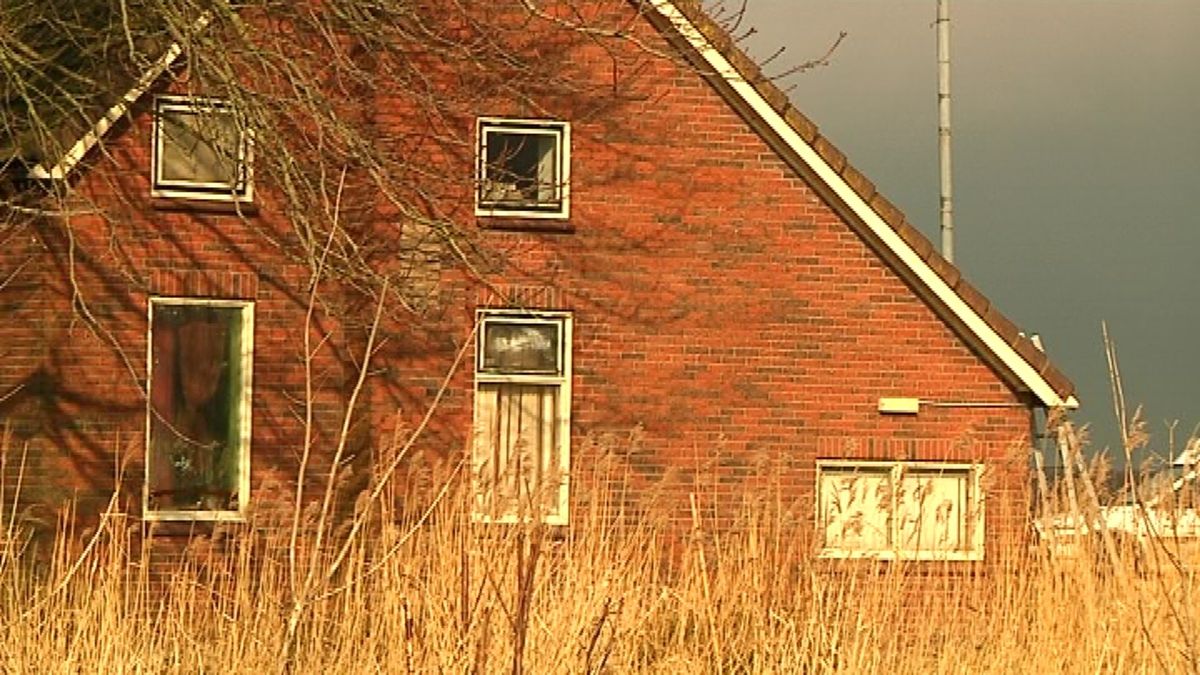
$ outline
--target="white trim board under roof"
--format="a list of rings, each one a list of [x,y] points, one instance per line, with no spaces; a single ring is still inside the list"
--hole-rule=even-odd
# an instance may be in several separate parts
[[[982,304],[984,311],[978,311],[953,287],[930,264],[845,178],[845,161],[840,172],[816,148],[816,141],[810,144],[766,98],[756,85],[745,77],[690,17],[696,10],[683,11],[676,0],[649,0],[649,3],[674,32],[695,50],[704,63],[753,114],[788,146],[817,180],[821,181],[870,232],[931,296],[935,298],[965,330],[1047,408],[1074,408],[1079,405],[1069,385],[1056,387],[1044,374],[1046,365],[1040,371],[1018,352],[1016,346],[1004,338],[985,314],[989,308],[985,300]],[[1003,317],[992,319],[998,324]]]
[[[48,167],[44,160],[29,170],[29,175],[32,179],[63,181],[94,146],[100,142],[116,123],[147,91],[153,84],[183,53],[183,46],[178,42],[172,42],[160,57],[117,102],[112,105],[54,164]],[[202,31],[211,22],[211,14],[205,11],[192,27],[194,32]]]

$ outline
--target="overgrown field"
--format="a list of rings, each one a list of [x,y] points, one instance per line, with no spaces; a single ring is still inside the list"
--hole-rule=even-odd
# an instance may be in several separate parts
[[[148,574],[146,551],[129,546],[131,530],[124,519],[111,518],[90,550],[64,545],[47,570],[10,558],[0,574],[0,663],[6,672],[631,672],[1093,672],[1190,671],[1196,667],[1196,580],[1189,570],[1169,565],[1122,569],[1081,559],[1054,562],[1034,555],[1007,559],[986,575],[944,578],[935,566],[856,567],[813,563],[799,540],[758,521],[744,535],[717,537],[698,532],[670,546],[671,537],[646,529],[624,532],[579,527],[563,540],[533,528],[481,533],[446,515],[411,529],[394,528],[353,549],[338,573],[325,580],[329,557],[316,561],[316,581],[298,601],[289,575],[290,541],[261,534],[195,540],[181,565],[161,579]],[[299,570],[310,569],[302,540]]]
[[[417,520],[400,523],[376,513],[355,537],[343,526],[317,529],[309,518],[209,532],[193,538],[167,562],[161,540],[152,551],[138,522],[110,511],[95,530],[60,533],[49,556],[14,547],[25,539],[10,529],[9,549],[0,562],[0,670],[16,673],[142,672],[213,673],[525,672],[532,673],[639,672],[868,672],[919,673],[1102,672],[1184,672],[1197,670],[1200,607],[1195,569],[1166,541],[1086,545],[1074,558],[1052,557],[1041,547],[1021,544],[969,574],[962,563],[857,564],[812,559],[812,543],[771,508],[748,508],[737,534],[718,533],[701,517],[684,529],[667,530],[652,519],[617,526],[601,504],[575,516],[571,530],[470,525],[462,500],[451,491]]]

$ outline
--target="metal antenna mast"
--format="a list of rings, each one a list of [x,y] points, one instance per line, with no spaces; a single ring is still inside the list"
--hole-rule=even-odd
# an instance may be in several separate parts
[[[951,168],[950,91],[950,33],[949,0],[937,0],[937,16],[938,88],[939,136],[941,252],[944,258],[950,262],[954,262],[952,185]]]

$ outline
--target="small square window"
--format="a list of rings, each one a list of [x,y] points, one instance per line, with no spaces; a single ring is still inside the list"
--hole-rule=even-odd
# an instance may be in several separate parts
[[[253,305],[249,302],[192,298],[151,298],[149,310],[147,455],[144,512],[148,520],[238,520],[244,517],[249,491],[249,463],[253,329]]]
[[[569,125],[563,122],[508,120],[484,118],[479,120],[478,131],[479,139],[476,202],[476,214],[482,216],[507,216],[523,218],[567,218],[569,214]]]
[[[173,97],[158,97],[155,102],[152,197],[248,202],[252,200],[251,144],[248,133],[228,104],[220,100]]]
[[[474,430],[471,462],[475,520],[482,522],[518,522],[537,521],[557,525],[568,524],[570,432],[570,363],[571,315],[562,313],[531,313],[514,310],[486,310],[479,313],[480,329],[475,373]]]
[[[877,462],[823,461],[818,464],[818,526],[822,557],[927,560],[982,560],[984,549],[984,508],[980,482],[982,467],[978,465],[907,462]]]

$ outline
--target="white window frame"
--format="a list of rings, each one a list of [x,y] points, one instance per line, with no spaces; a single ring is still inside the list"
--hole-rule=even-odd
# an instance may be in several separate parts
[[[165,116],[173,113],[196,114],[216,114],[235,115],[232,108],[225,100],[214,98],[161,95],[154,98],[154,112],[151,170],[151,196],[158,198],[248,203],[253,201],[253,136],[248,130],[240,129],[237,153],[238,184],[232,187],[222,182],[211,182],[168,180],[163,178],[163,167],[161,159],[164,155],[165,136],[162,125]]]
[[[477,119],[476,136],[476,175],[474,195],[476,216],[564,220],[569,218],[570,206],[570,124],[564,121],[483,117]],[[555,188],[557,199],[548,202],[544,208],[539,204],[506,204],[502,201],[485,199],[487,188],[487,152],[488,136],[489,132],[515,133],[555,137],[557,148],[554,158],[557,181]]]
[[[492,523],[517,523],[529,521],[531,514],[515,513],[503,513],[498,516],[480,508],[485,488],[476,482],[477,466],[481,460],[479,444],[484,437],[480,417],[480,385],[489,384],[541,385],[559,387],[555,432],[560,444],[559,461],[560,482],[555,512],[540,514],[540,522],[549,525],[565,526],[569,523],[570,466],[570,436],[573,315],[563,311],[535,311],[515,309],[478,309],[477,322],[473,417],[471,446],[472,506],[472,518],[475,522]],[[505,373],[488,371],[484,367],[484,348],[486,331],[490,323],[502,323],[551,324],[557,326],[559,367],[557,373]]]
[[[976,463],[962,463],[902,461],[817,460],[815,483],[815,502],[818,554],[820,558],[853,559],[936,561],[983,561],[985,548],[985,501],[982,485],[984,465]],[[901,523],[894,515],[895,506],[905,473],[952,475],[961,475],[966,481],[965,504],[958,505],[960,510],[967,509],[961,516],[967,542],[966,547],[951,551],[902,549],[899,544]],[[825,529],[830,518],[824,511],[826,507],[823,476],[831,469],[840,472],[860,470],[866,475],[888,472],[892,491],[888,498],[894,513],[888,516],[889,537],[892,543],[891,547],[872,550],[839,548],[828,544]]]
[[[144,519],[150,521],[208,521],[245,522],[250,498],[250,451],[252,432],[252,405],[254,322],[255,303],[251,301],[190,297],[154,296],[148,302],[146,413],[145,453],[142,510]],[[239,412],[242,422],[239,437],[238,460],[237,510],[152,510],[150,506],[151,458],[153,453],[151,432],[153,411],[152,406],[153,360],[153,320],[156,306],[196,306],[240,309],[243,329],[239,356],[242,360],[241,397]]]

